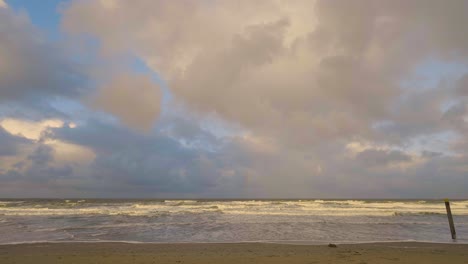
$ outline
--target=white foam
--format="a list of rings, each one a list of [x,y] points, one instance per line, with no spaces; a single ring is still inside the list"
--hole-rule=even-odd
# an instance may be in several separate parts
[[[62,204],[58,203],[50,204],[26,204],[19,202],[1,201],[0,205],[0,215],[13,216],[86,215],[117,215],[140,216],[153,216],[189,213],[193,214],[210,212],[215,213],[222,213],[234,215],[290,215],[355,216],[390,216],[421,215],[442,215],[446,213],[444,202],[439,203],[422,201],[375,201],[339,200],[283,201],[206,201],[184,200],[170,200],[162,202],[154,202],[136,203],[132,202],[122,203],[93,203],[67,201]],[[450,203],[453,215],[468,215],[468,201],[455,201]]]

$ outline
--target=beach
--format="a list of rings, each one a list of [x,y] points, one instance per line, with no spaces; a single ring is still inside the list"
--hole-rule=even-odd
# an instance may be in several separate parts
[[[337,245],[336,248],[325,245],[298,245],[255,243],[179,243],[169,244],[147,243],[104,243],[43,243],[8,245],[0,245],[0,264],[17,263],[27,264],[32,263],[38,264],[45,263],[111,263],[115,264],[124,263],[225,263],[266,263],[270,264],[281,263],[295,264],[330,263],[355,263],[359,264],[382,263],[452,263],[468,263],[468,244],[448,244],[405,242],[358,244]]]
[[[443,202],[436,200],[91,200],[32,200],[0,200],[0,263],[78,263],[195,263],[289,263],[357,263],[468,263],[468,200],[452,201],[458,241],[452,242]],[[336,243],[337,247],[327,247],[328,243]]]

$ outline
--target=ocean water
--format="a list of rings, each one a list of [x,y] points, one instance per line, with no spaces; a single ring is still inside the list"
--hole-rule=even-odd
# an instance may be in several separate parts
[[[414,241],[458,243],[468,243],[468,200],[451,201],[458,239],[454,242],[451,238],[444,203],[440,200],[96,200],[84,199],[82,200],[0,200],[0,244],[40,242],[85,241],[169,242],[173,243],[196,242],[258,242],[310,244],[375,242],[390,241]]]

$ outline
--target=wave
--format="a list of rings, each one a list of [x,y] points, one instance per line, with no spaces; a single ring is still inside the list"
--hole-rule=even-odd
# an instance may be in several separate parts
[[[144,206],[140,205],[139,207],[129,206],[115,206],[101,207],[79,208],[36,208],[32,207],[26,208],[0,208],[0,215],[9,216],[58,216],[81,215],[105,215],[116,216],[120,215],[127,216],[140,216],[157,217],[181,214],[200,214],[210,212],[216,212],[223,213],[217,206],[212,206],[200,208],[194,208],[190,209],[186,208],[179,208],[175,210],[170,210],[170,208],[163,208],[156,206]]]
[[[215,204],[220,204],[236,206],[264,206],[269,205],[273,206],[286,205],[294,205],[313,206],[317,207],[324,206],[343,205],[351,207],[400,207],[435,206],[439,206],[444,204],[444,201],[434,200],[427,201],[425,200],[411,200],[407,201],[399,200],[391,201],[393,200],[231,200],[157,200],[140,200],[142,201],[124,200],[120,201],[116,200],[58,200],[31,200],[27,201],[0,201],[0,205],[6,205],[27,206],[36,205],[41,207],[46,206],[64,206],[71,203],[76,204],[93,206],[102,205],[122,205],[130,204],[153,205],[181,206],[192,205]],[[468,200],[457,200],[451,202],[452,207],[464,207],[468,206]]]
[[[394,212],[394,215],[397,216],[412,216],[429,215],[446,215],[446,213],[438,212]]]
[[[192,200],[71,200],[27,200],[26,202],[10,201],[0,208],[0,243],[47,240],[45,242],[70,240],[77,241],[100,242],[106,239],[116,242],[122,239],[153,242],[181,243],[249,241],[255,238],[257,242],[274,243],[303,243],[310,243],[309,239],[337,241],[347,239],[352,242],[370,241],[374,239],[389,239],[442,240],[448,236],[445,206],[443,202],[415,200],[410,201],[352,200],[246,200],[239,201]],[[459,234],[468,233],[468,201],[453,201],[452,209]]]
[[[199,201],[195,200],[166,200],[165,199],[164,204],[173,206],[190,205],[195,205],[199,203]]]
[[[110,202],[90,202],[83,200],[43,201],[0,201],[0,215],[13,216],[19,216],[78,215],[106,215],[155,216],[208,213],[221,213],[233,215],[276,215],[305,216],[309,215],[320,216],[398,216],[425,215],[440,215],[445,214],[445,207],[443,202],[411,201],[378,201],[350,200],[276,200],[270,201],[266,200],[258,201],[253,200],[245,201],[218,201],[210,200],[206,201],[190,200],[139,201]],[[453,215],[468,215],[468,201],[455,201],[451,203]]]

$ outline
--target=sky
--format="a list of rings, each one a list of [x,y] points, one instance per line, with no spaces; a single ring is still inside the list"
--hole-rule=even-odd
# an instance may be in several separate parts
[[[121,0],[0,0],[0,196],[7,198],[34,197],[160,198],[468,198],[468,180],[468,1],[464,0],[386,0],[253,0],[228,1],[224,0],[176,1],[150,0],[131,1]]]

